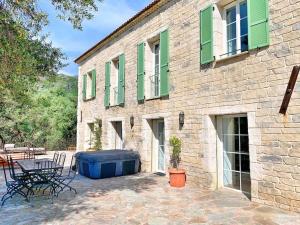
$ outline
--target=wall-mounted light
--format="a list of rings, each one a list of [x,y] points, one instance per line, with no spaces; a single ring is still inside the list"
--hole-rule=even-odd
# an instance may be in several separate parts
[[[134,116],[130,116],[130,125],[132,129],[134,125]]]
[[[181,111],[179,114],[179,124],[181,128],[184,124],[184,112]]]
[[[97,119],[98,125],[100,127],[102,127],[102,119]]]

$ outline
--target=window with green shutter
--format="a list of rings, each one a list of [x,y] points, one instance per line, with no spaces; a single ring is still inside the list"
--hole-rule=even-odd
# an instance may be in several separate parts
[[[268,0],[236,0],[229,3],[225,0],[219,0],[215,7],[210,6],[200,12],[200,18],[201,52],[201,64],[204,64],[213,60],[211,53],[213,52],[217,59],[221,59],[242,53],[252,49],[255,49],[269,45],[269,26],[268,22],[269,13]],[[211,21],[207,22],[211,16],[213,20],[212,24],[217,24],[217,27],[223,23],[223,28],[210,35],[210,38],[206,37],[210,32],[205,31],[210,27],[205,24],[211,24]],[[211,47],[207,55],[208,50],[203,47],[205,45],[205,41],[211,39],[215,37],[214,43],[209,41]],[[212,50],[212,46],[217,46]],[[212,28],[208,30],[213,30]]]
[[[268,46],[269,44],[269,22],[268,24],[269,17],[269,13],[268,0],[248,0],[248,18],[249,40],[249,49],[253,49],[261,47]]]
[[[169,37],[168,30],[166,30],[160,33],[160,96],[165,96],[169,95]]]
[[[124,104],[125,100],[125,58],[124,54],[123,54],[119,56],[118,80],[118,104]]]
[[[214,61],[213,48],[213,7],[211,4],[210,6],[200,11],[200,63],[203,65],[211,62]]]
[[[145,50],[144,45],[145,45],[144,43],[140,43],[137,47],[137,100],[139,101],[143,101],[144,99],[145,94],[144,93],[144,77],[145,73],[144,62],[144,52]]]
[[[91,93],[91,97],[94,98],[96,97],[96,70],[95,69],[91,72],[92,76],[92,84]]]
[[[104,105],[105,107],[109,107],[110,105],[110,70],[111,62],[107,62],[105,65],[105,90],[104,101]]]
[[[87,75],[83,75],[82,86],[83,84],[82,89],[82,94],[83,100],[86,100],[86,96],[87,84]]]

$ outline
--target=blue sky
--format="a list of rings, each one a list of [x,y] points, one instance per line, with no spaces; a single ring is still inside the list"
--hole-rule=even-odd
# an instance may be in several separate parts
[[[68,58],[67,62],[69,65],[62,69],[60,72],[70,75],[77,75],[78,71],[77,66],[73,61],[85,51],[87,50],[135,14],[149,4],[153,0],[103,0],[103,2],[98,4],[99,11],[95,13],[93,20],[83,21],[83,30],[74,30],[71,24],[61,20],[56,17],[57,15],[53,7],[49,4],[47,0],[42,0],[42,9],[46,10],[49,15],[49,25],[45,28],[45,32],[49,34],[48,40],[52,42],[55,47],[61,48]]]

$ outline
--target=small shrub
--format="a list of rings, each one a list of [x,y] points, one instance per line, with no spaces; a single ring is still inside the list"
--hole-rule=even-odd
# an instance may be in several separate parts
[[[169,141],[170,145],[172,148],[170,159],[170,164],[171,162],[172,167],[178,169],[180,161],[181,161],[180,154],[181,152],[182,140],[175,136],[172,136]]]

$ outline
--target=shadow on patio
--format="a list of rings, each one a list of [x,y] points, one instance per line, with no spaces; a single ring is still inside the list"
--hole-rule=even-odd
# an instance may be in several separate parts
[[[134,199],[140,194],[144,192],[151,192],[151,188],[158,184],[156,180],[158,176],[154,175],[136,174],[138,175],[118,177],[104,179],[94,180],[78,175],[77,176],[72,184],[78,191],[77,195],[67,190],[60,194],[58,198],[54,198],[54,203],[52,204],[50,199],[43,197],[33,197],[29,203],[24,201],[21,197],[15,197],[7,201],[4,207],[0,209],[0,214],[1,218],[0,224],[13,224],[22,223],[26,224],[55,223],[59,224],[66,220],[73,219],[79,216],[81,222],[82,220],[82,213],[86,216],[90,211],[101,210],[101,214],[106,211],[111,214],[116,205],[121,201],[123,197]],[[5,187],[2,169],[0,180],[1,180],[0,193],[1,195],[5,193]]]

